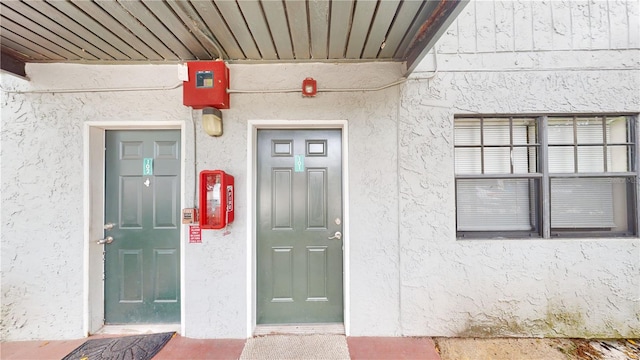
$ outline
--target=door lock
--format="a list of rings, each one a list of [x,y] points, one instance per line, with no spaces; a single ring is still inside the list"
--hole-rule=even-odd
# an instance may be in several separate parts
[[[100,239],[95,242],[99,245],[109,244],[113,242],[114,238],[112,236],[108,236],[103,239]]]
[[[336,231],[334,235],[330,237],[327,238],[331,240],[334,239],[341,240],[342,234],[340,231]]]
[[[112,230],[115,226],[117,224],[113,223],[108,223],[104,225],[104,230]]]

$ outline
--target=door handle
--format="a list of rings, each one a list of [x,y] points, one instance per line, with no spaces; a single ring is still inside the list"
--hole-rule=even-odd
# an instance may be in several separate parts
[[[334,239],[341,240],[342,234],[340,231],[336,231],[334,235],[330,237],[327,238],[331,240]]]
[[[108,244],[109,244],[113,242],[114,238],[112,236],[108,236],[103,239],[100,239],[95,242],[99,245]]]

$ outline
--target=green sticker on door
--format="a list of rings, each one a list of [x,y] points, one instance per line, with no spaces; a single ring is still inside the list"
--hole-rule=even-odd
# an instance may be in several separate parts
[[[303,172],[304,170],[304,155],[295,155],[294,158],[295,165],[294,166],[294,171],[297,172]]]
[[[144,158],[143,161],[143,176],[152,175],[153,175],[153,158]]]

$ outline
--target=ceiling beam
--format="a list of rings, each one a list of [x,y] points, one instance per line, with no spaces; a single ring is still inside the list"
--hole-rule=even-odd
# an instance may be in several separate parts
[[[0,64],[0,69],[2,70],[23,78],[26,78],[25,66],[25,62],[12,55],[4,51],[1,51]]]
[[[407,69],[405,76],[411,74],[425,56],[433,47],[439,39],[462,11],[466,5],[471,1],[469,0],[440,0],[439,4],[433,12],[422,25],[409,46],[406,55],[406,65]]]

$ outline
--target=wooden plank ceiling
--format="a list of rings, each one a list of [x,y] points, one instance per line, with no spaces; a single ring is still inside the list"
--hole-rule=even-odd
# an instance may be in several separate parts
[[[316,61],[407,61],[408,72],[413,69],[469,0],[180,0],[1,0],[0,5],[0,41],[3,63],[52,62],[112,63],[117,62],[178,62],[190,60],[207,60],[220,58],[231,61],[263,62]]]

